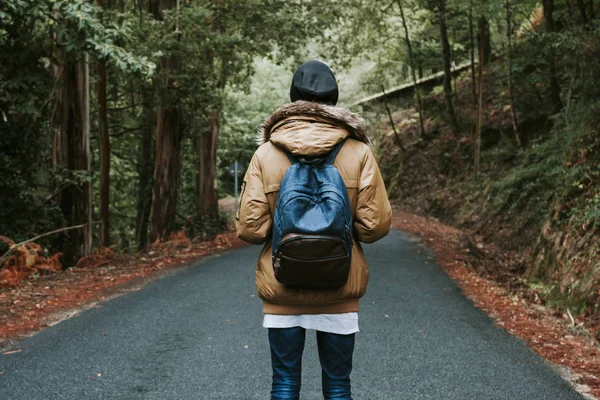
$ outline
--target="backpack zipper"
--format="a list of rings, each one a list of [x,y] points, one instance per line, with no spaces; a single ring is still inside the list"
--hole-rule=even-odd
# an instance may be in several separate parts
[[[343,239],[336,237],[332,236],[318,235],[312,235],[308,236],[297,236],[287,239],[284,240],[279,243],[278,248],[283,245],[297,240],[329,240],[339,242],[345,245],[345,243]]]
[[[344,258],[349,256],[348,252],[344,255],[342,255],[323,257],[304,258],[294,257],[289,257],[297,260],[304,261],[315,261],[313,260],[326,261],[336,259]],[[273,255],[273,266],[276,271],[280,268],[282,252],[278,252],[274,257]]]
[[[282,253],[280,247],[285,244],[298,240],[319,240],[321,239],[334,241],[342,245],[345,251],[345,243],[343,239],[338,238],[329,236],[325,236],[311,235],[310,237],[302,236],[293,237],[280,242],[273,256],[273,265],[276,271],[280,266],[281,259]],[[341,255],[325,257],[304,258],[292,257],[299,260],[303,260],[307,261],[314,260],[321,260],[325,261],[327,260],[340,258],[349,256],[347,250],[345,255]]]

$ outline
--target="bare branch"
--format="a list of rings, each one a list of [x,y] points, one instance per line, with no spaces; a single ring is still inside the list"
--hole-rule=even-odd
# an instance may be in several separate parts
[[[88,225],[93,225],[101,223],[99,221],[95,222],[89,223],[68,227],[62,228],[55,230],[36,236],[35,237],[11,246],[7,252],[0,258],[0,265],[13,253],[21,246],[28,243],[35,241],[39,239],[53,234],[62,232],[70,230],[82,228]]]
[[[382,90],[383,94],[384,94],[382,98],[389,118],[398,145],[404,153],[405,151],[406,153],[406,149],[404,146],[402,142],[399,134],[395,125],[391,111],[386,100],[385,101],[386,96],[385,89],[383,85],[381,85]]]

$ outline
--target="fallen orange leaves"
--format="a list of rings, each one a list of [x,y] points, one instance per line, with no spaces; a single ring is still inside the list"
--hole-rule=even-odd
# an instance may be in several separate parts
[[[27,279],[32,273],[30,269],[36,271],[39,265],[47,265],[58,260],[58,256],[49,257],[46,264],[33,264],[29,270],[21,266],[27,273],[12,274],[13,269],[4,267],[0,272],[11,276],[11,286],[0,287],[0,347],[11,339],[19,338],[53,323],[52,316],[57,313],[77,308],[93,302],[101,301],[114,294],[139,289],[131,286],[161,274],[163,271],[203,257],[228,248],[243,246],[242,242],[231,232],[221,234],[214,241],[206,242],[190,241],[182,231],[171,236],[170,241],[154,244],[145,252],[129,255],[119,255],[108,249],[100,249],[91,256],[79,262],[77,267],[51,274],[46,274],[36,279]],[[15,252],[15,256],[19,255],[23,256],[21,252]],[[37,252],[38,247],[32,247]]]
[[[590,395],[600,397],[600,350],[595,342],[583,327],[583,322],[579,320],[574,328],[571,319],[552,309],[541,306],[535,293],[515,292],[495,281],[485,274],[485,270],[477,271],[466,264],[473,259],[471,253],[478,250],[479,245],[472,249],[464,249],[465,233],[457,229],[443,224],[436,220],[418,216],[395,209],[394,222],[395,227],[424,239],[427,245],[435,252],[438,262],[476,306],[486,312],[495,320],[496,324],[522,339],[537,353],[551,362],[569,368],[578,375],[575,383],[588,386]],[[492,263],[499,254],[493,251],[489,253],[480,251],[478,255]]]
[[[35,243],[31,242],[22,245],[15,249],[14,253],[7,258],[0,266],[0,287],[11,287],[18,286],[22,280],[36,273],[53,273],[61,270],[62,266],[59,261],[61,254],[56,254],[50,257],[44,257],[42,247]],[[14,241],[4,236],[0,236],[0,241],[8,245],[10,248],[16,245]]]

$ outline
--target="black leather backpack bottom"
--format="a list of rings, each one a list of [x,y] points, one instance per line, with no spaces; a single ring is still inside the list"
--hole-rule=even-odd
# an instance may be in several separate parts
[[[344,240],[336,236],[304,234],[290,234],[285,236],[278,246],[273,258],[274,275],[279,282],[288,286],[315,289],[333,289],[345,285],[348,279],[351,261],[351,255],[346,248],[346,244]]]

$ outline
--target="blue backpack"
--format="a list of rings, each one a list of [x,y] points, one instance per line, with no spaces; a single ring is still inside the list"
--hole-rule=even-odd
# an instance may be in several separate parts
[[[281,181],[280,189],[275,211],[273,233],[273,266],[276,279],[281,283],[289,286],[307,288],[336,288],[346,284],[350,269],[352,249],[352,215],[346,187],[338,170],[334,167],[333,163],[345,141],[341,141],[327,156],[311,159],[299,158],[285,151],[292,164]]]

